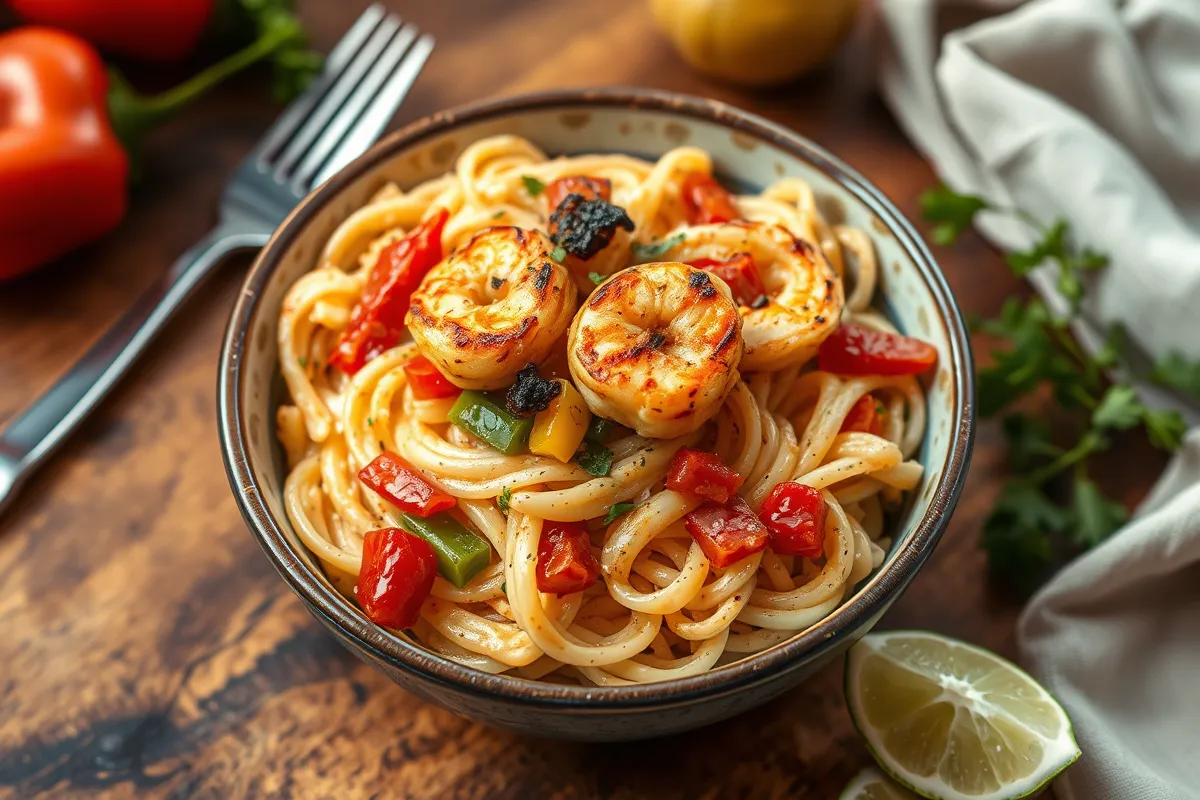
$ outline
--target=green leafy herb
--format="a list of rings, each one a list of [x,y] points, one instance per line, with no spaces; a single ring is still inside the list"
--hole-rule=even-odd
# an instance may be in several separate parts
[[[551,258],[558,263],[563,263],[567,256],[567,252],[563,246],[559,245],[551,252]]]
[[[609,475],[614,456],[612,451],[603,445],[593,442],[585,441],[575,456],[575,461],[588,473],[598,477],[603,477]]]
[[[527,192],[534,197],[538,196],[545,191],[546,185],[540,180],[533,176],[526,175],[522,177],[522,181]]]
[[[1124,505],[1110,500],[1104,496],[1094,482],[1084,477],[1078,477],[1075,481],[1072,499],[1072,527],[1071,534],[1076,543],[1085,547],[1090,547],[1100,543],[1126,522],[1128,513]]]
[[[657,258],[684,241],[685,237],[684,233],[680,233],[659,241],[650,243],[632,243],[632,253],[637,259],[646,260]]]
[[[502,593],[507,594],[507,585],[505,580],[502,584],[501,589]]]
[[[372,417],[368,417],[366,421],[367,426],[372,426],[373,424],[373,419]]]
[[[307,360],[305,357],[301,356],[297,358],[298,365],[302,367],[307,367]]]
[[[511,488],[505,485],[497,499],[497,504],[501,512],[507,516],[510,510],[511,492]]]
[[[610,507],[602,523],[608,525],[618,518],[636,507],[637,503],[616,503]]]
[[[1160,385],[1200,398],[1200,362],[1192,362],[1177,352],[1173,352],[1157,360],[1150,375],[1151,380]]]
[[[503,217],[507,212],[503,209],[496,212],[492,215],[492,219],[499,219]]]
[[[1023,210],[1001,208],[980,197],[957,194],[943,186],[925,192],[919,201],[925,218],[934,225],[930,237],[939,244],[953,243],[984,209],[1020,219],[1037,237],[1030,249],[1007,254],[1006,262],[1018,277],[1048,263],[1058,270],[1058,290],[1070,301],[1070,313],[1060,319],[1039,299],[1007,299],[998,317],[978,321],[975,328],[1003,342],[992,348],[990,362],[978,370],[978,411],[982,417],[993,417],[1010,407],[1040,403],[1043,409],[1047,392],[1057,408],[1054,424],[1019,410],[1007,412],[1002,424],[1013,472],[983,525],[982,541],[992,570],[1022,591],[1031,591],[1065,550],[1095,546],[1127,520],[1126,506],[1106,497],[1087,472],[1089,458],[1112,448],[1112,433],[1140,428],[1154,446],[1170,451],[1179,447],[1186,426],[1177,412],[1147,409],[1128,380],[1108,383],[1106,370],[1134,371],[1124,353],[1124,330],[1113,325],[1095,356],[1089,355],[1071,336],[1069,326],[1086,291],[1082,274],[1108,265],[1107,255],[1074,245],[1068,224],[1060,219],[1047,226]],[[1200,366],[1174,353],[1156,364],[1150,378],[1162,384],[1200,397]]]
[[[589,278],[594,284],[599,285],[605,282],[608,277],[596,272],[589,272],[588,275]]]
[[[942,245],[952,244],[962,232],[971,226],[976,213],[989,208],[989,204],[980,197],[957,194],[943,185],[924,192],[919,199],[922,214],[926,220],[936,224],[931,233],[931,237],[935,243]]]

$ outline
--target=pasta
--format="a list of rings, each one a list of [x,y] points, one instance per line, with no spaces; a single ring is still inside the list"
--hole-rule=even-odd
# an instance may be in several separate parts
[[[780,643],[824,618],[881,562],[889,545],[884,518],[922,478],[914,455],[925,430],[925,401],[916,366],[836,374],[819,368],[830,336],[853,329],[908,343],[871,305],[877,273],[873,245],[864,231],[825,222],[807,183],[789,177],[752,196],[730,197],[711,180],[712,159],[696,147],[675,148],[653,163],[618,154],[549,158],[525,139],[499,135],[466,148],[452,173],[404,191],[389,183],[334,231],[315,269],[297,281],[285,299],[278,330],[280,364],[291,398],[278,409],[277,429],[289,465],[285,507],[297,534],[348,598],[364,569],[364,537],[378,529],[412,529],[412,519],[358,477],[382,455],[394,454],[454,506],[443,512],[483,541],[486,557],[460,586],[441,569],[407,634],[440,655],[485,672],[614,687],[693,675]],[[769,543],[721,567],[713,563],[713,540],[693,532],[709,514],[726,521],[739,501],[667,486],[682,457],[699,451],[737,474],[737,494],[757,517],[746,523],[756,531],[777,486],[802,484],[824,501],[816,554],[788,554],[783,533],[770,526]],[[534,413],[534,443],[554,409],[562,426],[611,419],[618,434],[597,446],[579,442],[583,427],[565,433],[568,449],[554,456],[499,444],[453,421],[459,389],[494,392],[524,381],[532,363],[534,390],[556,379],[560,393]],[[342,348],[360,327],[386,261],[403,256],[416,228],[440,224],[432,249],[446,255],[424,275],[405,307],[410,332],[348,370]],[[581,591],[543,591],[547,532],[581,523],[588,538],[577,562],[598,564],[598,579]],[[453,391],[442,397],[419,396],[407,371],[419,361],[430,361]],[[612,461],[598,468],[580,455],[590,447]]]

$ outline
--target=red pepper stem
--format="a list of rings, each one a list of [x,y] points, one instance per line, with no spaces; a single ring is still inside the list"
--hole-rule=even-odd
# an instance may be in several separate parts
[[[227,78],[270,55],[291,38],[293,32],[282,28],[268,31],[249,45],[201,71],[183,83],[157,95],[147,96],[138,93],[118,71],[109,69],[110,85],[108,98],[110,121],[118,137],[131,155],[135,155],[145,132],[170,116],[176,111]]]

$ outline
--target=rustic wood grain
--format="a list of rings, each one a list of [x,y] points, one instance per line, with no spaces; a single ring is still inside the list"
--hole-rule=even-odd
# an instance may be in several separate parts
[[[215,427],[215,372],[220,336],[247,261],[233,261],[186,309],[116,394],[38,477],[0,526],[0,795],[208,797],[709,797],[830,798],[868,758],[843,708],[840,661],[769,707],[700,731],[648,743],[600,746],[535,740],[475,725],[416,700],[346,653],[312,620],[263,558],[236,511],[220,462]],[[904,138],[871,87],[874,31],[868,13],[834,64],[785,90],[751,92],[710,84],[689,71],[655,32],[644,3],[486,0],[388,3],[439,37],[439,45],[396,124],[451,105],[512,92],[566,86],[628,84],[684,91],[725,100],[788,125],[844,157],[914,217],[916,196],[935,176]],[[146,181],[135,189],[129,219],[113,236],[0,291],[0,426],[55,377],[174,258],[209,227],[222,181],[274,115],[261,79],[223,88],[150,137]],[[989,587],[978,531],[1005,471],[997,432],[987,424],[980,431],[968,486],[941,547],[882,625],[936,629],[1013,656],[1018,602]],[[965,310],[991,314],[1018,286],[997,255],[972,236],[938,255]],[[303,0],[298,4],[319,48],[328,48],[367,0]],[[1162,464],[1156,456],[1139,448],[1122,459],[1143,469],[1127,490],[1133,498]]]

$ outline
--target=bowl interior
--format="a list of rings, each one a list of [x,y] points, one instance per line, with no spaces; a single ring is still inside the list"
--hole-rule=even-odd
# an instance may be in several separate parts
[[[866,620],[901,589],[936,541],[962,480],[970,438],[969,387],[970,365],[962,322],[938,270],[909,226],[882,196],[853,171],[795,135],[711,103],[577,98],[492,105],[470,113],[442,115],[391,137],[332,180],[292,214],[255,265],[232,320],[225,355],[223,402],[236,405],[235,413],[224,408],[226,454],[235,482],[241,469],[251,484],[240,486],[248,518],[269,517],[269,527],[277,527],[287,546],[273,553],[281,572],[306,569],[325,587],[320,605],[331,604],[369,624],[327,581],[314,558],[294,535],[283,506],[284,463],[274,435],[274,411],[281,386],[277,365],[276,322],[284,295],[293,282],[313,267],[334,228],[388,180],[407,188],[452,169],[459,152],[480,138],[505,132],[528,138],[550,155],[619,152],[654,159],[675,146],[694,145],[711,153],[720,178],[754,192],[785,176],[809,181],[828,220],[864,229],[874,240],[879,262],[878,300],[901,330],[931,343],[940,351],[938,369],[927,382],[928,418],[925,439],[917,457],[925,467],[924,476],[901,515],[892,521],[894,543],[885,561],[829,619],[796,638],[820,641],[817,630],[852,612]],[[411,661],[414,647],[400,636],[373,627],[373,644],[394,659],[399,651]],[[443,660],[422,649],[418,659],[426,663]],[[795,639],[771,650],[796,646]]]

